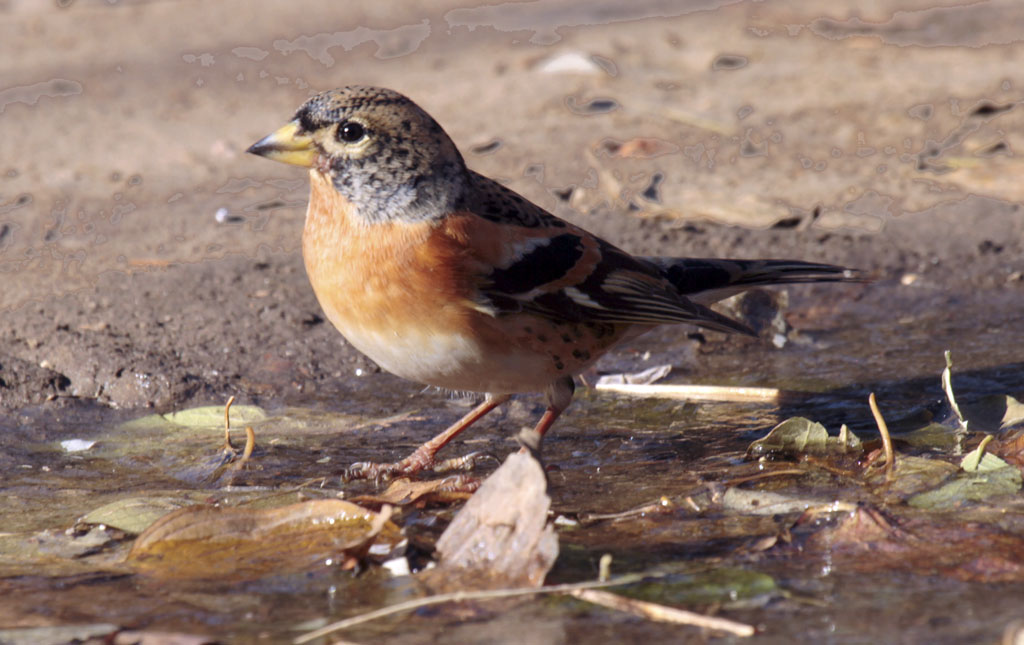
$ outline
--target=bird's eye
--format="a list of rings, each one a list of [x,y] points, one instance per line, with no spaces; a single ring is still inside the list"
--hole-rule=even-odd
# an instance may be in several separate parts
[[[338,128],[337,137],[340,141],[347,143],[353,143],[358,141],[365,136],[365,131],[363,126],[357,122],[349,121],[344,123]]]

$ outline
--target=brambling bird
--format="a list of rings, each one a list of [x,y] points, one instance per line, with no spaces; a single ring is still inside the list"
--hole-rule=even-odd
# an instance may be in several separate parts
[[[407,97],[386,88],[352,86],[317,94],[302,105],[289,123],[251,146],[247,152],[309,169],[311,191],[303,234],[303,255],[308,277],[326,316],[351,344],[393,375],[445,389],[486,393],[485,399],[474,410],[399,462],[354,464],[348,476],[381,479],[434,467],[436,453],[454,437],[516,393],[543,392],[547,406],[534,431],[541,437],[571,402],[575,377],[618,343],[663,324],[687,323],[718,331],[753,334],[746,326],[708,308],[713,302],[753,286],[851,279],[851,273],[842,267],[787,260],[730,260],[636,257],[551,214],[506,187],[469,169],[453,141],[434,119]]]

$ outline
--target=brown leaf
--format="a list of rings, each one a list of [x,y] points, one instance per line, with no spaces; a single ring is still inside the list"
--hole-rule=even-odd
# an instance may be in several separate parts
[[[810,537],[802,547],[801,552],[827,552],[834,566],[860,572],[893,571],[907,571],[923,575],[941,574],[962,580],[987,583],[1024,581],[1024,537],[1008,532],[987,524],[952,521],[945,524],[936,523],[933,516],[896,521],[887,517],[878,510],[868,506],[860,506],[837,525],[821,530]]]
[[[807,454],[859,454],[862,450],[861,440],[848,431],[843,438],[830,436],[823,425],[802,417],[792,417],[778,424],[764,437],[751,443],[747,452],[748,458],[757,458],[767,455],[790,455],[797,456]]]
[[[404,477],[391,482],[386,490],[376,495],[365,495],[352,498],[353,502],[375,506],[386,504],[397,506],[403,506],[412,504],[418,501],[431,502],[452,502],[470,499],[471,494],[452,489],[453,485],[458,482],[458,478],[447,478],[424,481],[415,481]]]
[[[993,441],[993,447],[992,452],[1003,458],[1003,459],[1019,468],[1024,467],[1024,431],[1015,431],[998,441]]]
[[[267,574],[306,570],[332,561],[350,564],[364,555],[374,542],[395,545],[402,539],[399,529],[382,515],[341,500],[325,499],[309,501],[271,509],[193,506],[177,510],[159,519],[135,541],[127,561],[141,572],[166,578],[224,578],[240,580],[257,578]]]
[[[547,522],[550,500],[546,492],[546,479],[540,464],[530,453],[513,453],[500,468],[482,484],[480,488],[455,518],[437,542],[440,564],[428,577],[428,584],[444,583],[447,588],[491,588],[521,586],[540,586],[558,554],[558,541],[553,526]]]

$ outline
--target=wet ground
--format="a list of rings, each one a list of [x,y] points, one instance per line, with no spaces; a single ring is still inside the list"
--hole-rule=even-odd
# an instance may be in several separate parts
[[[949,414],[939,383],[943,350],[953,350],[956,395],[964,401],[1024,392],[1021,148],[1020,6],[1009,0],[958,6],[953,2],[817,3],[704,3],[682,10],[674,3],[528,3],[493,6],[393,3],[106,2],[98,0],[45,5],[14,0],[0,6],[0,272],[0,466],[5,492],[2,627],[106,623],[209,634],[231,642],[286,639],[302,621],[373,607],[415,594],[406,580],[325,570],[240,584],[162,586],[56,548],[50,558],[8,549],[60,532],[106,501],[167,494],[228,501],[322,479],[355,460],[397,458],[465,411],[467,403],[387,375],[345,344],[324,319],[306,280],[297,249],[308,183],[301,172],[241,154],[249,144],[282,124],[310,92],[349,83],[388,85],[413,97],[446,127],[475,169],[500,179],[541,205],[636,253],[673,255],[795,258],[857,266],[875,280],[869,284],[791,288],[785,316],[794,330],[785,346],[666,328],[617,350],[598,366],[608,373],[672,364],[669,381],[782,388],[814,394],[780,405],[631,399],[584,389],[545,445],[554,510],[570,518],[621,511],[669,498],[677,502],[758,470],[741,458],[748,444],[786,417],[800,415],[871,438],[876,427],[865,401],[873,390],[889,422],[908,430]],[[762,627],[761,642],[892,640],[944,642],[993,641],[1021,613],[1012,601],[1021,583],[832,565],[826,556],[754,550],[750,544],[794,520],[679,508],[646,521],[588,523],[560,532],[562,554],[549,580],[594,578],[596,557],[613,551],[618,571],[676,566],[677,605],[711,608]],[[626,618],[567,600],[547,599],[471,616],[440,611],[351,633],[354,641],[489,641],[528,625],[538,642],[704,638],[691,632]],[[271,415],[256,425],[259,451],[233,492],[205,479],[219,440],[215,423],[186,433],[163,426],[120,426],[148,415],[223,403],[230,395]],[[505,454],[516,448],[511,436],[540,413],[539,400],[525,396],[487,420],[458,447]],[[794,484],[802,495],[864,501],[848,482],[811,479]],[[709,581],[683,579],[712,569],[759,574],[700,597]],[[411,514],[409,530],[436,534],[435,513]],[[61,448],[67,438],[98,442],[81,453]],[[1013,518],[1019,495],[1000,502]]]

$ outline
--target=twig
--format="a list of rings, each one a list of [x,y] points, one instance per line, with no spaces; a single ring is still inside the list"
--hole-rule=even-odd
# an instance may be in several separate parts
[[[225,438],[225,451],[232,452],[235,451],[230,440],[230,421],[229,412],[232,405],[235,400],[235,395],[230,396],[225,405],[224,414]]]
[[[596,604],[660,622],[666,622],[689,625],[725,632],[739,636],[750,637],[756,632],[753,626],[722,618],[707,616],[693,612],[630,598],[605,591],[590,589],[581,589],[569,593],[575,597]]]
[[[536,594],[555,593],[569,593],[575,590],[616,586],[638,582],[651,576],[638,574],[630,574],[606,582],[594,581],[556,585],[544,587],[532,587],[471,591],[460,591],[435,595],[399,603],[336,622],[298,637],[292,641],[296,645],[300,645],[335,632],[366,622],[399,613],[415,610],[422,607],[452,602],[504,598]]]
[[[373,620],[431,605],[462,601],[504,598],[537,594],[564,593],[575,595],[575,592],[600,588],[631,584],[652,577],[645,574],[630,574],[606,581],[591,581],[548,586],[475,591],[462,591],[436,595],[399,603],[333,623],[300,636],[293,640],[294,645],[301,645],[334,632]],[[710,618],[694,614],[697,618],[687,622],[668,618],[657,618],[653,614],[644,614],[656,620],[669,620],[716,629],[744,636],[752,635],[755,631],[752,626],[716,618]],[[692,613],[667,607],[661,607],[652,603],[642,603],[654,607],[660,607],[661,615],[676,617]],[[611,606],[585,597],[588,601]],[[634,602],[627,599],[627,604]]]
[[[849,446],[849,438],[850,434],[847,426],[845,423],[841,425],[839,432],[839,442],[841,446],[844,453],[846,452]]]
[[[233,468],[240,471],[249,460],[255,447],[255,432],[251,426],[246,426],[245,430],[246,436],[246,442],[240,460],[234,464]]]
[[[837,476],[855,478],[870,466],[873,461],[869,461],[862,470],[852,470],[834,466],[828,463],[828,459],[809,454],[804,457],[804,462],[818,468],[822,469]],[[868,459],[871,459],[870,454]]]
[[[994,435],[986,435],[981,441],[975,450],[970,453],[961,461],[961,468],[967,472],[977,472],[980,465],[984,458],[988,446],[994,439]]]
[[[869,405],[880,432],[882,442],[886,458],[885,473],[885,482],[890,483],[894,477],[895,457],[890,434],[886,423],[879,409],[874,392],[869,394]]]
[[[669,512],[675,509],[675,504],[667,497],[663,496],[657,501],[623,511],[611,513],[582,514],[578,519],[582,522],[593,522],[607,520],[620,520],[648,514],[663,513]]]
[[[806,475],[808,471],[794,468],[787,468],[763,472],[730,480],[724,483],[724,487],[731,487],[763,479],[779,476],[796,475],[794,476]]]
[[[602,582],[608,581],[611,577],[611,567],[613,556],[609,553],[604,553],[599,560],[599,575],[598,580]]]
[[[951,407],[963,428],[966,429],[966,423],[965,418],[960,409],[954,395],[951,379],[952,362],[951,351],[947,350],[943,353],[946,364],[941,376],[942,387],[947,397]]]
[[[793,396],[794,392],[785,392],[775,388],[694,385],[686,384],[630,384],[608,383],[595,385],[595,390],[621,393],[638,396],[705,401],[772,402]]]
[[[984,457],[987,447],[994,439],[994,435],[986,435],[981,441],[978,446],[977,449],[980,456],[979,461]]]
[[[968,432],[968,423],[961,411],[955,398],[953,390],[951,372],[953,363],[950,350],[945,350],[944,355],[946,365],[941,374],[941,382],[943,391],[946,395],[952,409],[958,419],[958,429],[955,431],[956,443],[953,454],[957,456],[963,453],[963,444]]]

